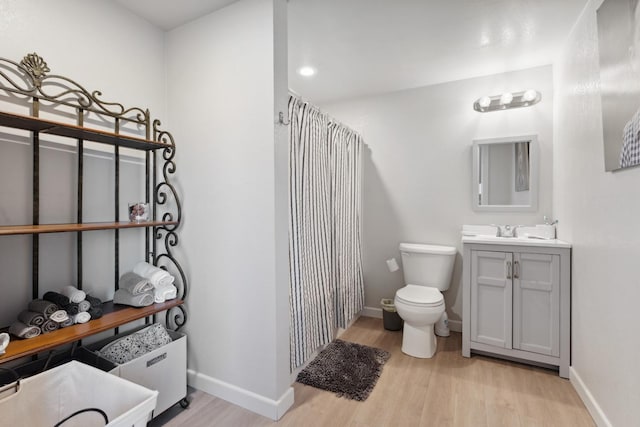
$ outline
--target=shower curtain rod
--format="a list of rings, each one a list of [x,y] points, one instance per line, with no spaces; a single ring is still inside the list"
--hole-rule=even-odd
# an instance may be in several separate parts
[[[321,112],[328,117],[330,122],[344,127],[348,129],[355,134],[361,138],[363,137],[360,133],[349,126],[329,115],[324,112]],[[312,106],[320,111],[322,111],[319,107],[312,103],[306,100],[300,95],[291,89],[289,87],[288,91],[289,95],[294,97],[303,102],[308,104]],[[287,126],[291,123],[285,121],[285,115],[283,112],[279,112],[278,117],[278,124],[285,126]]]

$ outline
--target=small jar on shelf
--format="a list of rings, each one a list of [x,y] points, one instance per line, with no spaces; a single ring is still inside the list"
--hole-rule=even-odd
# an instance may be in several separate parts
[[[138,202],[128,204],[129,214],[129,221],[138,223],[141,222],[145,222],[149,220],[149,203],[139,202]]]

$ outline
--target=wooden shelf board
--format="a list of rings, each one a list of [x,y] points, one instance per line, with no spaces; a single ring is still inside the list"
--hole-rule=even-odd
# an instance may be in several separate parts
[[[9,361],[47,351],[62,345],[71,343],[95,334],[109,330],[133,321],[138,320],[183,304],[183,300],[177,299],[140,308],[116,305],[111,302],[103,304],[104,315],[99,319],[61,329],[29,339],[19,339],[12,336],[5,354],[0,356],[0,363],[4,363]]]
[[[147,221],[143,222],[107,222],[59,224],[25,225],[20,225],[0,226],[0,236],[12,235],[35,234],[67,232],[90,231],[129,228],[140,228],[157,226],[176,225],[178,221]]]
[[[0,126],[3,126],[67,137],[103,143],[111,145],[144,150],[153,150],[173,147],[170,144],[159,142],[124,134],[117,134],[102,130],[81,127],[75,125],[57,122],[34,117],[4,112],[0,112]]]

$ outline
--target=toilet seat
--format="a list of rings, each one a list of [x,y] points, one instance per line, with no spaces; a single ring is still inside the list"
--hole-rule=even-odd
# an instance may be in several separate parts
[[[395,296],[397,300],[407,305],[423,307],[436,307],[444,304],[444,298],[442,294],[438,289],[424,286],[412,285],[410,284],[397,291]]]

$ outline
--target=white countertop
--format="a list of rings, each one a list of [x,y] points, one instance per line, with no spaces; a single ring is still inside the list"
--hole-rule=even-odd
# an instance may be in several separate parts
[[[543,239],[518,237],[514,238],[483,235],[462,235],[462,243],[492,244],[497,245],[526,246],[544,247],[565,248],[571,248],[571,244],[562,240],[554,239]]]

